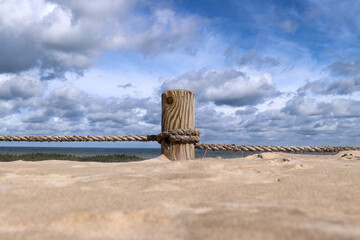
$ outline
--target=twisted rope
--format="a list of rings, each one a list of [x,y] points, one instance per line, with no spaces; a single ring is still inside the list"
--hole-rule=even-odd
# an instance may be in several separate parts
[[[295,153],[312,152],[337,152],[347,150],[360,150],[360,147],[342,146],[335,147],[329,146],[272,146],[246,145],[224,144],[209,144],[199,143],[200,135],[200,131],[195,129],[179,129],[175,130],[164,131],[157,135],[137,135],[115,136],[95,136],[91,135],[85,136],[22,136],[0,135],[0,141],[15,142],[25,141],[26,142],[106,142],[129,141],[142,141],[140,142],[156,141],[161,144],[163,140],[175,143],[180,143],[195,144],[196,149],[216,151],[235,151],[258,152],[291,152]]]
[[[246,145],[224,144],[212,144],[196,143],[195,146],[196,149],[216,151],[235,151],[258,152],[291,152],[295,153],[314,152],[336,152],[348,150],[360,150],[359,146],[354,147],[348,146],[339,146],[335,147],[329,146],[271,146],[263,145],[265,146],[255,145]]]
[[[0,141],[17,142],[23,141],[26,142],[100,142],[113,141],[111,142],[120,141],[153,141],[155,140],[151,140],[151,134],[150,136],[146,135],[138,135],[116,136],[95,136],[91,135],[85,136],[16,136],[4,135],[0,135]]]
[[[157,135],[137,135],[115,136],[95,136],[91,135],[85,136],[18,136],[4,135],[0,135],[0,141],[15,142],[25,141],[26,142],[105,142],[128,141],[142,141],[140,142],[156,141],[160,143],[165,139],[171,142],[186,143],[195,143],[199,142],[200,132],[199,130],[191,129],[179,129],[173,130],[165,131]]]

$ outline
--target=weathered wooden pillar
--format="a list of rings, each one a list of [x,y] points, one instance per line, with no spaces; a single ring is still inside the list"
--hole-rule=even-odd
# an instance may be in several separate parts
[[[179,129],[195,129],[195,98],[194,94],[190,91],[180,89],[182,90],[171,90],[165,91],[162,95],[162,118],[161,127],[162,131],[165,131]],[[195,160],[195,153],[194,144],[172,143],[165,139],[161,142],[161,153],[171,160]]]

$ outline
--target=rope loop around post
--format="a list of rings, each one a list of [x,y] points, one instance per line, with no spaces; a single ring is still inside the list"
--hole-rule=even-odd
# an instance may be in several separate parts
[[[199,142],[200,140],[200,130],[194,129],[175,129],[177,130],[172,130],[164,131],[157,135],[156,137],[156,141],[161,144],[162,140],[166,139],[170,142],[177,143],[190,143],[194,144]]]

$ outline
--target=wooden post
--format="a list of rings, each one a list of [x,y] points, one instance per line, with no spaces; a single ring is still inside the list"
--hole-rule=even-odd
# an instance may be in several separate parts
[[[195,98],[194,94],[190,91],[180,89],[182,90],[171,90],[165,91],[162,95],[162,118],[161,127],[162,131],[165,131],[179,129],[195,129]],[[172,143],[164,139],[161,144],[161,153],[171,160],[195,160],[195,149],[193,144]]]

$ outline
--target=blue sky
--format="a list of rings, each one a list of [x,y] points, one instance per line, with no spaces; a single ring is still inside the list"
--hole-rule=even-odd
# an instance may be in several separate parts
[[[355,0],[249,1],[199,1],[105,0],[101,1],[83,0],[0,0],[0,134],[5,135],[104,135],[153,134],[160,132],[160,120],[161,116],[160,95],[164,90],[182,88],[193,91],[196,96],[196,127],[202,131],[201,142],[214,143],[293,145],[358,145],[360,117],[360,17],[360,1]],[[157,143],[100,143],[92,144],[54,143],[21,143],[22,146],[96,146],[119,147],[158,147]],[[14,146],[19,143],[1,143]]]

